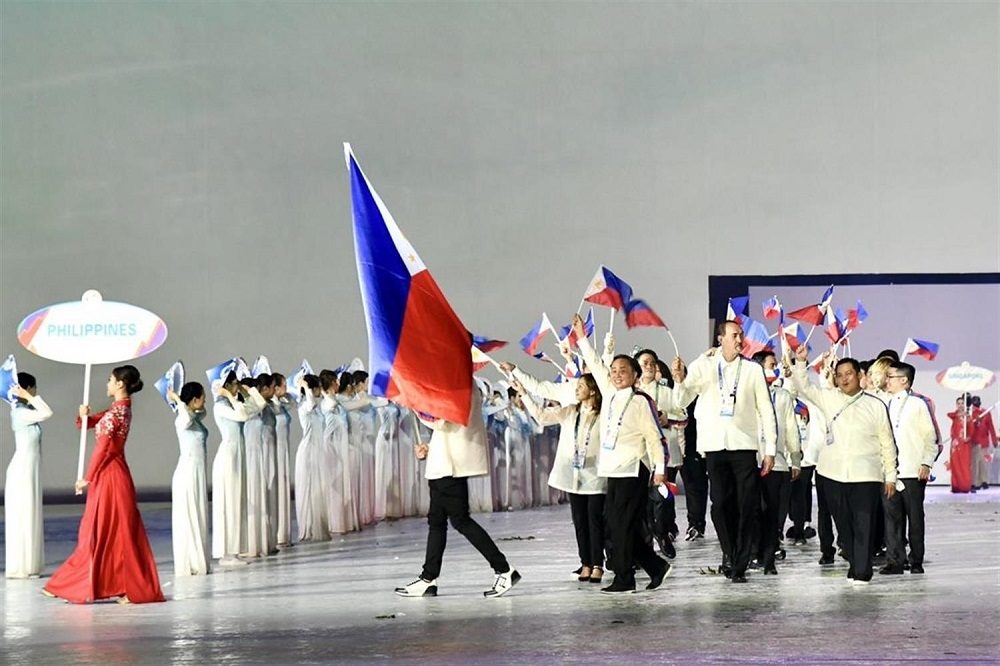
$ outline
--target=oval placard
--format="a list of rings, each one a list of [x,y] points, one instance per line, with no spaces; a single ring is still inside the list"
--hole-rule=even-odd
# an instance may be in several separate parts
[[[122,362],[143,356],[160,347],[167,339],[167,326],[158,316],[142,308],[121,302],[84,300],[53,305],[39,310],[26,317],[17,328],[18,341],[32,353],[54,361],[77,364],[108,364]]]

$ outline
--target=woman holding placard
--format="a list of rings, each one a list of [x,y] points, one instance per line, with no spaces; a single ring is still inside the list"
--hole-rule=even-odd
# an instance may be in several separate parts
[[[45,594],[75,603],[84,603],[118,597],[120,603],[144,603],[164,600],[153,555],[136,500],[135,488],[124,454],[124,450],[131,423],[131,396],[144,387],[139,372],[133,365],[114,368],[107,384],[107,394],[115,399],[108,410],[92,416],[87,405],[79,406],[79,427],[95,428],[96,443],[87,474],[76,482],[77,492],[87,490],[88,494],[75,551],[56,571],[43,590]]]
[[[5,577],[10,578],[38,578],[44,564],[44,546],[42,512],[42,490],[40,481],[41,437],[41,422],[52,417],[52,410],[37,393],[35,377],[27,373],[17,372],[17,385],[12,388],[18,400],[12,405],[11,421],[15,442],[15,452],[7,469],[5,491]]]
[[[208,514],[206,457],[208,430],[204,424],[206,396],[204,388],[199,382],[188,382],[182,387],[180,395],[169,392],[168,399],[178,405],[175,424],[179,445],[179,458],[172,480],[172,525],[174,569],[176,575],[204,575],[210,572],[210,551],[208,537]]]

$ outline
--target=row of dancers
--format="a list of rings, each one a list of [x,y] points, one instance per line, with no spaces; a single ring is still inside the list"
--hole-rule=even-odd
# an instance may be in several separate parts
[[[207,574],[214,558],[223,566],[238,566],[298,541],[324,541],[382,520],[426,514],[430,496],[423,478],[423,464],[413,456],[414,445],[431,434],[409,409],[367,394],[367,375],[362,371],[337,375],[329,370],[303,377],[290,393],[284,375],[266,374],[241,381],[227,376],[212,402],[200,382],[190,382],[167,396],[176,406],[175,425],[180,453],[171,480],[174,569],[177,575]],[[558,433],[534,423],[518,397],[503,384],[494,390],[484,381],[483,413],[490,440],[490,474],[472,484],[473,511],[513,510],[559,502],[565,498],[547,486],[548,469]],[[14,389],[18,399],[10,412],[16,447],[7,471],[5,496],[6,578],[31,578],[41,575],[44,564],[41,470],[41,424],[54,412],[38,393],[35,377],[22,371]],[[208,465],[208,405],[221,438],[214,460]],[[301,435],[295,447],[292,422],[300,423]],[[214,501],[207,501],[210,474]]]

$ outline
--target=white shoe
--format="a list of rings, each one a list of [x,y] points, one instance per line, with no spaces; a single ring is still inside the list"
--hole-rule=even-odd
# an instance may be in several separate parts
[[[505,573],[496,575],[495,581],[491,589],[483,593],[484,597],[493,598],[501,596],[510,590],[514,585],[518,583],[521,578],[520,574],[515,569],[511,568]]]
[[[427,581],[419,577],[418,579],[403,587],[397,587],[394,591],[397,595],[405,597],[432,597],[437,596],[437,589],[436,579],[432,581]]]
[[[851,579],[851,585],[857,587],[868,586],[871,582],[867,580]]]

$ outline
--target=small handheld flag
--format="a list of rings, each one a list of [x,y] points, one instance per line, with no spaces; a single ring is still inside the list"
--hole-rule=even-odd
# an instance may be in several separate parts
[[[609,269],[601,265],[587,289],[583,297],[584,301],[613,308],[617,310],[622,310],[628,302],[632,300],[632,287],[616,275]]]
[[[925,358],[928,360],[934,360],[938,353],[940,346],[936,343],[912,338],[908,338],[904,346],[903,351],[902,358],[911,355]]]

